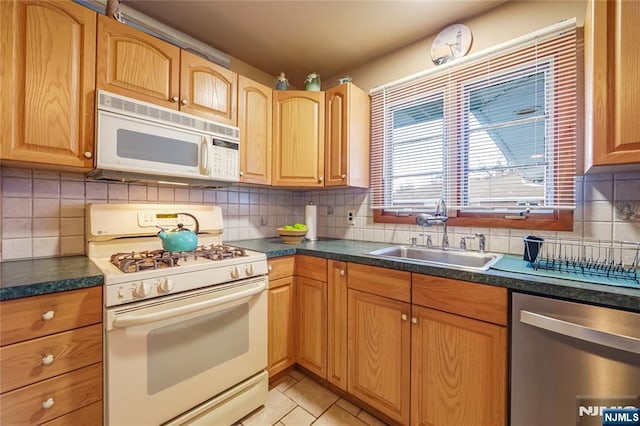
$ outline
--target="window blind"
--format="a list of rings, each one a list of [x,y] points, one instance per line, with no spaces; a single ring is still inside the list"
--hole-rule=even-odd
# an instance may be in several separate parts
[[[575,20],[569,20],[502,45],[437,67],[372,90],[371,150],[372,207],[378,209],[432,211],[439,197],[444,197],[449,208],[468,211],[493,211],[569,209],[575,207],[574,190],[576,161],[577,77],[577,46]]]

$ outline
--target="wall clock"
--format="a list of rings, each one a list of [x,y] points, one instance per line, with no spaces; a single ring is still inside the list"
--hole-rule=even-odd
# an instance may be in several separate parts
[[[472,34],[469,28],[462,24],[452,24],[441,31],[435,38],[432,44],[431,51],[431,60],[437,65],[445,63],[453,59],[465,56],[468,52],[472,43]]]

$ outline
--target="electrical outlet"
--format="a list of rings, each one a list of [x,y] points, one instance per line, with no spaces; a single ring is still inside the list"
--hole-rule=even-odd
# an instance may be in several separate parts
[[[347,213],[347,220],[349,224],[354,225],[355,223],[355,211],[353,210],[348,210]]]

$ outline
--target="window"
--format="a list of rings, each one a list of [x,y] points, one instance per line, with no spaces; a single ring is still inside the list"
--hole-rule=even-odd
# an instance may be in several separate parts
[[[571,229],[574,193],[576,130],[576,44],[575,21],[544,30],[507,46],[482,52],[374,90],[372,96],[372,198],[376,221],[413,223],[412,215],[421,212],[433,212],[437,200],[442,197],[447,201],[450,224],[462,226],[497,226],[533,229]]]

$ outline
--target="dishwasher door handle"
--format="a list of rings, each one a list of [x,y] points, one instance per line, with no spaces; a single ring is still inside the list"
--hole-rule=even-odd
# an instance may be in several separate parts
[[[520,310],[520,322],[529,325],[556,333],[596,344],[613,348],[629,352],[636,354],[640,354],[640,339],[634,337],[611,333],[585,326],[524,310]]]

